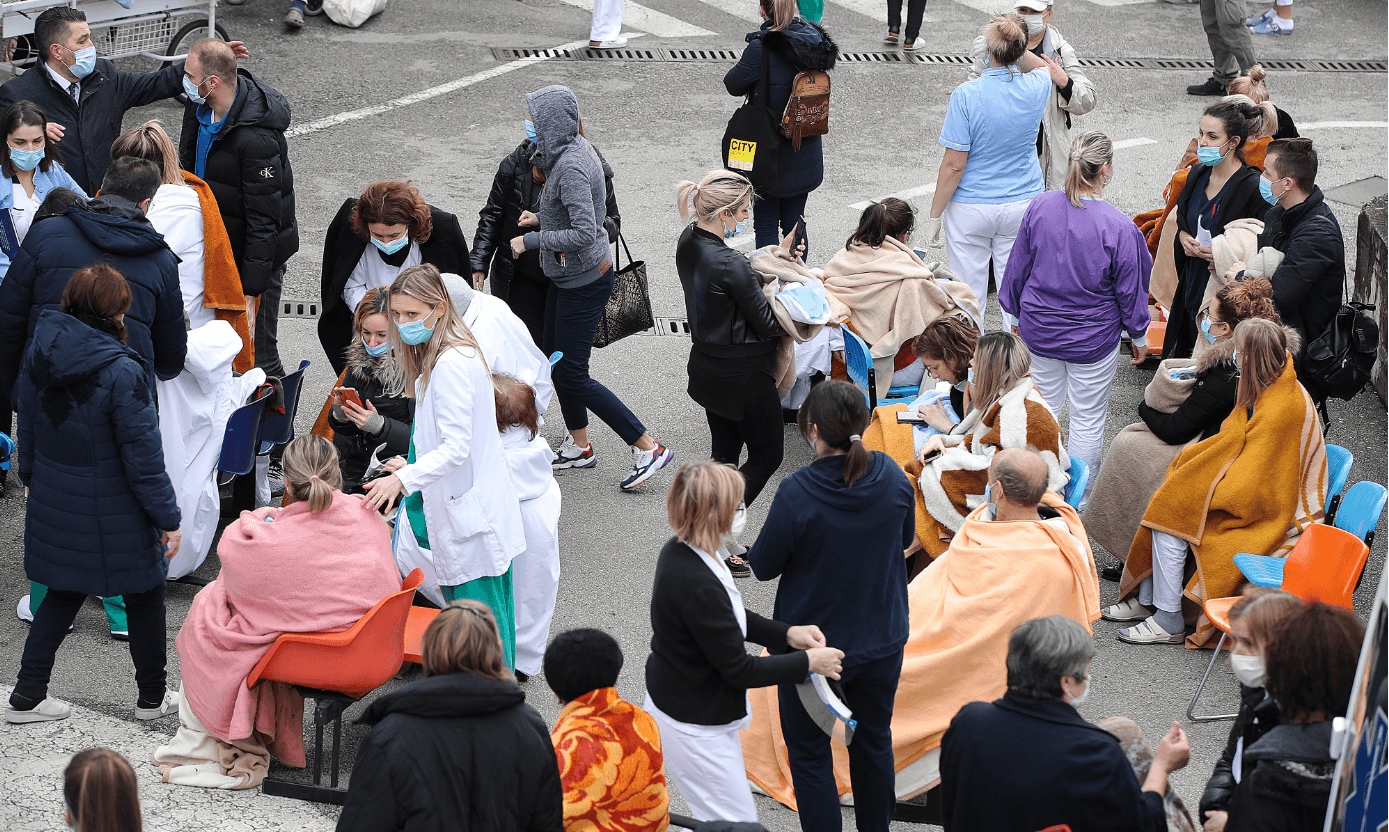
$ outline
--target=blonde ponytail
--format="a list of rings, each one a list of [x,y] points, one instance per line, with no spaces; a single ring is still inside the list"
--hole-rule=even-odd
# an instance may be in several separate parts
[[[740,174],[723,170],[716,170],[708,173],[698,184],[688,181],[681,181],[676,188],[676,201],[683,222],[690,223],[692,215],[696,222],[709,222],[724,211],[731,211],[739,208],[745,203],[750,203],[753,197],[753,187],[750,181]]]
[[[321,436],[307,435],[295,438],[286,447],[282,460],[285,488],[289,503],[308,501],[310,512],[317,514],[331,507],[335,493],[342,488],[342,479],[337,452],[331,442]]]
[[[1077,136],[1072,142],[1064,187],[1064,191],[1074,206],[1081,208],[1080,200],[1082,191],[1096,191],[1104,184],[1100,178],[1102,168],[1113,160],[1113,146],[1111,140],[1100,131],[1088,131]]]

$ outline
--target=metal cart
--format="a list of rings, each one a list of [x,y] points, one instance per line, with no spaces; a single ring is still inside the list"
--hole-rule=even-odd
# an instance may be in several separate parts
[[[14,75],[33,65],[39,56],[33,37],[34,20],[45,10],[57,6],[79,7],[86,15],[98,56],[109,59],[140,56],[162,62],[184,59],[190,45],[215,33],[215,37],[225,41],[230,39],[224,29],[216,23],[216,0],[133,0],[129,10],[114,0],[20,0],[16,2],[0,2],[0,36],[5,44],[0,69]]]

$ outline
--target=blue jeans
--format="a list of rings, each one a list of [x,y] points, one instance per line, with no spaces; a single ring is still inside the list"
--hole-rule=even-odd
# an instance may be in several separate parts
[[[891,735],[891,717],[904,654],[901,650],[889,656],[842,669],[840,682],[846,702],[858,724],[848,750],[858,832],[887,832],[896,805],[895,772]],[[841,811],[833,768],[830,740],[806,712],[794,685],[778,686],[780,718],[803,832],[838,832],[841,828]]]
[[[786,234],[789,234],[804,213],[809,193],[781,198],[768,198],[755,201],[753,208],[753,221],[756,247],[779,244]],[[806,247],[806,256],[810,252],[807,232]]]
[[[609,426],[629,445],[633,445],[647,430],[617,396],[589,375],[589,364],[596,328],[605,308],[614,284],[614,270],[610,270],[592,282],[577,288],[561,288],[551,283],[546,300],[543,352],[548,355],[558,350],[564,355],[553,369],[552,378],[566,427],[570,431],[588,428],[590,411]]]

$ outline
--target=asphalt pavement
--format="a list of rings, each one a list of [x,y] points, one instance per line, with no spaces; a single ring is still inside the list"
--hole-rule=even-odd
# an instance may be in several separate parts
[[[412,179],[432,204],[459,215],[469,239],[499,162],[523,139],[524,93],[549,84],[567,84],[577,93],[588,134],[614,168],[625,233],[636,257],[647,262],[655,315],[683,318],[684,306],[672,255],[681,224],[674,203],[675,184],[719,166],[719,139],[736,102],[720,83],[732,61],[574,60],[498,55],[494,50],[551,48],[586,41],[589,17],[580,0],[400,0],[356,31],[313,17],[297,35],[283,32],[281,2],[253,0],[218,9],[218,22],[253,53],[242,65],[287,95],[294,112],[291,149],[302,250],[290,263],[284,298],[317,302],[324,231],[340,203],[378,178]],[[1209,60],[1196,5],[1133,0],[1059,0],[1054,22],[1082,56],[1116,59],[1086,71],[1099,89],[1100,105],[1076,127],[1103,130],[1120,145],[1106,198],[1131,215],[1154,207],[1208,100],[1191,98],[1184,87],[1205,80],[1207,69],[1154,69],[1162,62]],[[905,192],[923,209],[942,154],[937,139],[950,91],[966,77],[963,65],[867,60],[843,62],[835,71],[825,179],[808,204],[811,265],[823,265],[852,231],[864,200]],[[595,423],[596,469],[559,473],[565,503],[561,526],[563,573],[552,633],[585,625],[613,632],[627,655],[619,689],[628,700],[641,702],[649,633],[649,591],[657,550],[669,535],[663,503],[671,472],[660,473],[633,495],[616,487],[630,464],[627,449],[610,429]],[[1319,61],[1379,61],[1378,71],[1272,71],[1267,82],[1274,99],[1318,145],[1323,189],[1386,175],[1386,5],[1376,0],[1297,0],[1294,35],[1254,38],[1259,57],[1315,67]],[[88,604],[58,657],[50,693],[82,708],[70,729],[90,741],[118,745],[144,772],[149,751],[173,733],[173,719],[141,724],[133,719],[134,684],[126,649],[108,638],[99,606]],[[1180,717],[1210,654],[1176,647],[1135,647],[1117,642],[1114,625],[1100,620],[1091,695],[1081,710],[1089,718],[1129,715],[1154,739]],[[708,457],[704,416],[684,392],[686,337],[635,336],[593,354],[593,375],[611,387],[676,455],[676,463]],[[662,57],[679,50],[740,50],[757,6],[747,0],[629,0],[626,31],[632,45]],[[82,744],[28,727],[0,725],[0,794],[37,793],[35,799],[0,798],[0,823],[11,829],[60,829],[57,791],[57,765]],[[259,793],[223,795],[198,803],[189,789],[160,785],[143,773],[142,796],[148,816],[173,832],[211,827],[222,820],[248,828],[327,829],[336,811],[265,813]],[[1351,481],[1387,479],[1385,403],[1367,391],[1350,402],[1332,402],[1329,440],[1355,452]],[[962,55],[997,0],[931,0],[921,50],[930,55]],[[306,432],[333,379],[310,318],[283,318],[280,325],[283,361],[312,360],[298,426]],[[879,52],[885,9],[875,0],[829,0],[824,23],[845,53]],[[0,504],[0,600],[9,610],[28,589],[23,570],[23,498],[14,487]],[[1187,725],[1194,758],[1173,782],[1193,808],[1223,742],[1229,723]],[[1152,370],[1124,364],[1117,370],[1107,437],[1131,422]],[[12,614],[0,609],[0,691],[14,679],[27,627]],[[178,678],[172,638],[196,591],[175,583],[169,587],[170,673]],[[1236,705],[1235,680],[1221,661],[1204,696],[1211,708]],[[1365,612],[1385,562],[1382,523],[1356,603]],[[176,136],[183,113],[172,101],[128,113],[126,127],[159,117]],[[770,615],[776,584],[745,580],[739,584],[749,607]],[[1347,270],[1354,270],[1357,204],[1332,203],[1346,236]],[[550,723],[560,710],[541,677],[527,683],[528,702]],[[772,830],[797,829],[796,815],[760,797],[761,822]],[[788,427],[782,477],[812,460],[805,443]],[[365,729],[347,726],[344,775]],[[752,508],[747,538],[758,531],[771,494]],[[556,446],[564,435],[556,406],[544,433]],[[1102,603],[1113,603],[1117,586],[1102,582]],[[215,553],[197,574],[216,576]],[[277,766],[275,776],[301,776]]]

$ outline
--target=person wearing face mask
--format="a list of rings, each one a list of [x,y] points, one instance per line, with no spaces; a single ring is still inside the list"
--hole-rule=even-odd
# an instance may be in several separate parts
[[[539,250],[528,250],[518,257],[513,257],[507,243],[516,236],[539,225],[538,211],[547,173],[531,161],[537,148],[535,124],[528,119],[524,124],[526,138],[499,165],[486,203],[480,212],[470,257],[474,288],[480,290],[490,276],[492,294],[504,301],[525,324],[536,346],[540,347],[544,341],[545,311],[550,282],[542,267]],[[610,243],[616,243],[621,227],[621,218],[613,184],[614,172],[595,145],[594,150],[602,167],[607,195],[602,225]],[[578,127],[578,135],[588,139],[582,120]]]
[[[1210,277],[1211,239],[1224,234],[1227,224],[1239,219],[1262,219],[1269,207],[1259,193],[1259,169],[1245,161],[1245,145],[1251,134],[1261,134],[1270,120],[1277,120],[1272,107],[1261,108],[1247,101],[1232,100],[1219,102],[1206,109],[1198,125],[1197,164],[1188,175],[1174,208],[1177,230],[1172,249],[1177,280],[1162,352],[1163,358],[1185,358],[1191,355],[1198,335],[1197,319]]]
[[[747,223],[753,198],[753,185],[741,174],[719,170],[708,173],[698,184],[686,180],[677,186],[676,199],[685,228],[676,247],[676,265],[683,289],[692,342],[687,364],[689,396],[705,410],[711,437],[711,458],[736,466],[745,446],[748,457],[740,470],[745,479],[745,503],[751,505],[783,460],[784,446],[781,406],[776,384],[777,339],[785,333],[763,291],[763,283],[751,267],[748,256],[728,246],[726,240],[738,234]],[[751,576],[740,545],[726,546],[726,563],[736,578]]]
[[[317,336],[336,373],[342,372],[348,360],[346,351],[353,342],[354,314],[369,289],[387,288],[403,270],[424,262],[433,265],[442,273],[467,274],[470,270],[468,245],[456,216],[427,204],[416,186],[408,181],[380,180],[369,184],[358,197],[345,200],[325,233],[321,279],[321,307]]]
[[[552,376],[568,434],[551,463],[555,469],[594,468],[598,461],[588,435],[590,411],[615,431],[631,450],[631,469],[618,485],[623,492],[635,489],[674,459],[674,453],[653,438],[637,417],[611,390],[590,376],[589,365],[595,332],[614,288],[615,272],[602,222],[608,194],[601,162],[591,144],[578,132],[581,123],[578,102],[571,89],[555,85],[526,94],[528,112],[537,134],[532,163],[544,171],[547,183],[541,194],[538,213],[539,228],[510,239],[512,257],[519,259],[528,251],[537,250],[545,275],[550,279],[542,351],[547,354],[562,353]]]
[[[1245,750],[1280,722],[1278,706],[1267,693],[1264,655],[1278,626],[1287,616],[1303,607],[1302,600],[1287,591],[1250,586],[1230,610],[1229,652],[1231,668],[1240,684],[1241,703],[1225,747],[1205,788],[1199,807],[1204,832],[1222,832],[1227,821],[1230,799],[1248,766],[1243,759]]]
[[[441,606],[448,601],[469,598],[483,602],[495,612],[505,647],[507,669],[515,668],[515,600],[512,561],[527,548],[518,494],[508,471],[497,421],[491,373],[483,349],[460,317],[438,270],[428,263],[404,270],[387,292],[393,325],[389,340],[394,361],[401,369],[406,394],[417,402],[407,457],[393,457],[385,466],[383,476],[363,484],[370,506],[389,511],[398,504],[395,554],[402,576],[419,567],[426,574],[419,592]]]
[[[939,740],[960,708],[971,702],[993,700],[1007,691],[1006,644],[1012,631],[1029,618],[1054,614],[1068,617],[1086,629],[1099,612],[1099,590],[1084,529],[1074,510],[1047,488],[1047,467],[1040,455],[1025,449],[1004,449],[989,462],[987,503],[972,511],[946,553],[907,586],[909,633],[891,715],[891,742],[899,801],[915,795],[940,764]],[[753,693],[754,722],[744,747],[750,775],[774,798],[789,803],[793,786],[774,749],[794,744],[782,738],[788,724],[784,715],[779,728],[765,719],[777,703],[773,691]],[[843,789],[851,785],[858,805],[860,770],[836,762],[834,776]],[[790,566],[800,561],[804,547],[793,554],[778,591],[779,604],[797,587]],[[865,702],[845,685],[846,701],[859,721]],[[824,562],[816,561],[808,578],[820,573],[822,589],[839,586],[823,580]],[[819,622],[836,642],[844,640],[831,630],[837,616]],[[826,609],[879,609],[853,606],[831,600]],[[805,806],[800,777],[795,778],[794,798]],[[846,665],[853,664],[855,651],[847,647]],[[861,741],[857,730],[850,750]],[[846,666],[846,678],[856,669]]]
[[[210,185],[224,222],[254,328],[256,365],[274,377],[285,375],[279,356],[277,331],[280,293],[288,259],[299,250],[299,234],[295,216],[294,185],[285,134],[291,115],[287,99],[263,81],[237,65],[238,59],[247,57],[222,41],[207,38],[191,46],[181,82],[190,102],[185,107],[179,145],[179,165]]]
[[[1094,130],[1078,135],[1069,151],[1071,160],[1064,191],[1047,192],[1033,200],[1025,215],[999,288],[999,301],[1006,317],[1033,353],[1032,377],[1055,415],[1069,403],[1068,435],[1071,454],[1095,470],[1100,464],[1111,387],[1118,368],[1121,333],[1132,334],[1133,355],[1129,365],[1143,364],[1148,353],[1145,335],[1149,325],[1148,277],[1153,265],[1142,236],[1129,216],[1102,199],[1114,172],[1113,145],[1108,137]]]
[[[0,238],[0,279],[2,279],[34,221],[39,207],[52,189],[62,187],[70,189],[85,199],[86,194],[59,162],[55,148],[49,146],[45,133],[48,123],[44,112],[31,101],[17,101],[7,107],[0,117],[0,134],[5,136],[7,149],[0,161],[0,175],[4,176],[0,188]]]
[[[779,579],[773,613],[777,619],[803,621],[819,626],[827,642],[844,651],[839,679],[845,701],[858,723],[848,750],[858,830],[886,832],[895,806],[892,721],[895,697],[909,631],[905,550],[915,530],[912,486],[886,454],[868,451],[860,438],[871,417],[862,391],[847,382],[829,379],[813,389],[797,413],[801,435],[814,447],[816,460],[782,481],[748,559],[759,581]],[[792,782],[803,831],[840,829],[839,799],[829,737],[806,711],[793,680],[755,694],[754,721],[763,724],[777,708],[786,745]]]
[[[1273,287],[1273,300],[1283,320],[1298,331],[1305,346],[1318,338],[1329,328],[1341,304],[1346,276],[1344,240],[1338,221],[1315,182],[1319,158],[1310,138],[1277,139],[1269,145],[1263,173],[1258,183],[1263,199],[1271,205],[1258,241],[1259,248],[1271,247],[1283,253],[1283,260],[1269,277]],[[1323,402],[1327,395],[1305,374],[1302,381],[1317,402]]]
[[[345,493],[362,493],[361,483],[374,457],[384,460],[407,454],[416,401],[406,395],[403,374],[390,353],[390,312],[388,306],[388,287],[373,287],[365,292],[354,314],[354,339],[345,350],[346,366],[338,388],[356,390],[361,406],[336,390],[330,398],[329,423],[334,432],[333,443],[338,452]]]
[[[1114,735],[1082,717],[1076,709],[1089,696],[1094,644],[1088,628],[1068,616],[1055,615],[1026,621],[1010,634],[1007,649],[1007,692],[999,700],[966,704],[954,718],[942,739],[940,761],[942,824],[945,830],[986,829],[1004,832],[1066,827],[1076,832],[1109,832],[1122,829],[1155,831],[1168,829],[1165,801],[1170,775],[1188,764],[1190,751],[1186,735],[1176,721],[1157,749],[1147,776],[1141,783]]]
[[[173,97],[182,91],[180,80],[184,73],[184,62],[174,62],[153,73],[128,72],[96,54],[85,11],[69,6],[57,6],[46,9],[34,19],[33,37],[42,63],[0,85],[0,108],[22,100],[33,102],[48,116],[47,137],[54,145],[61,145],[69,173],[84,193],[96,192],[111,161],[110,147],[121,130],[122,121],[128,110]],[[240,41],[226,44],[242,58],[250,55]]]
[[[1084,115],[1093,110],[1098,102],[1097,90],[1086,74],[1075,50],[1051,23],[1054,15],[1053,0],[1023,0],[1015,5],[1014,11],[1026,22],[1028,39],[1026,49],[1044,60],[1054,87],[1036,138],[1037,151],[1046,191],[1062,188],[1066,181],[1072,142],[1072,117]],[[973,42],[970,78],[978,78],[989,67],[989,57],[983,34]]]

